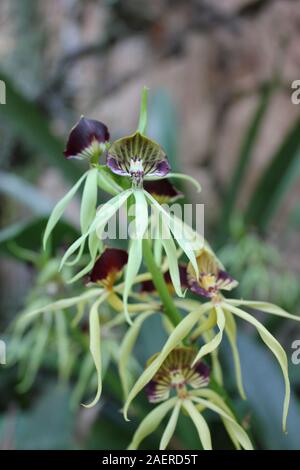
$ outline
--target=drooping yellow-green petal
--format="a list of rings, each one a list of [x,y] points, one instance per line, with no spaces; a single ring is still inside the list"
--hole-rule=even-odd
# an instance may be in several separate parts
[[[80,402],[87,388],[89,381],[94,370],[94,364],[90,354],[87,354],[82,362],[80,368],[77,382],[73,390],[71,397],[71,407],[75,409]]]
[[[193,341],[195,340],[205,332],[210,330],[215,327],[217,320],[216,313],[214,308],[213,307],[211,311],[208,316],[209,317],[206,317],[199,322],[199,325],[194,331],[190,338],[192,342]]]
[[[46,228],[44,233],[43,240],[43,248],[45,249],[49,237],[54,228],[61,217],[70,201],[73,197],[86,177],[88,176],[90,170],[85,173],[62,199],[57,203],[52,212],[48,220]]]
[[[80,213],[80,225],[82,234],[86,233],[91,223],[94,218],[96,213],[97,197],[98,192],[97,183],[97,177],[98,169],[94,168],[89,171],[87,176],[85,182],[82,194]],[[84,250],[85,243],[82,243],[79,251],[77,256],[71,261],[67,263],[70,266],[76,265],[80,260]]]
[[[177,396],[162,403],[154,408],[144,419],[140,424],[137,430],[134,435],[132,440],[128,447],[128,450],[136,450],[144,439],[155,431],[162,421],[166,415],[175,405],[177,401]]]
[[[96,230],[98,238],[100,239],[105,226],[108,221],[117,211],[125,202],[132,193],[132,190],[129,189],[117,195],[108,201],[100,208],[95,217],[87,232],[82,235],[70,246],[64,255],[61,261],[59,270],[61,270],[63,266],[71,255],[79,249],[82,244],[91,233]]]
[[[87,274],[91,271],[94,265],[99,252],[102,248],[102,244],[101,240],[99,240],[96,232],[92,232],[89,236],[88,244],[89,248],[90,260],[84,268],[74,276],[71,279],[67,280],[68,284],[75,282]]]
[[[290,384],[288,374],[288,363],[286,354],[284,350],[280,344],[262,324],[254,317],[248,313],[243,310],[225,302],[224,303],[224,308],[229,310],[229,311],[255,326],[256,329],[264,343],[265,343],[272,352],[278,361],[282,371],[285,384],[285,395],[283,409],[283,430],[286,431],[286,423],[289,405],[290,397]]]
[[[223,384],[223,374],[221,364],[219,360],[218,349],[215,349],[211,351],[212,372],[212,375],[217,383],[222,386]],[[205,331],[207,332],[203,332],[203,337],[206,343],[208,343],[212,340],[214,336],[214,332],[212,331]]]
[[[293,320],[300,321],[300,316],[293,315],[287,312],[283,309],[269,302],[253,301],[234,299],[225,299],[227,300],[225,301],[234,306],[247,306],[251,308],[259,310],[263,312],[274,314],[274,315]]]
[[[219,331],[213,338],[213,339],[201,347],[193,362],[192,366],[194,366],[196,362],[200,360],[201,358],[210,353],[214,350],[219,346],[221,342],[223,337],[223,333],[225,325],[225,318],[224,313],[220,305],[215,305],[215,309],[217,318],[217,324]]]
[[[192,176],[181,173],[177,173],[169,172],[166,176],[166,178],[175,179],[180,179],[185,180],[189,182],[194,185],[194,186],[197,190],[197,192],[201,192],[201,186],[199,182],[194,178]],[[160,179],[162,179],[162,177],[155,177],[151,176],[147,177],[146,175],[145,180],[154,181]]]
[[[46,312],[53,312],[66,309],[78,304],[78,303],[86,301],[101,294],[104,290],[100,288],[94,288],[96,289],[91,289],[87,292],[81,295],[65,299],[61,299],[51,303],[28,312],[24,312],[23,316],[19,318],[19,323],[25,322],[30,319],[41,313]]]
[[[194,424],[198,432],[199,438],[204,450],[212,450],[211,436],[209,428],[205,420],[191,400],[183,400],[183,407],[185,408]]]
[[[192,395],[207,398],[212,402],[218,405],[222,409],[230,416],[234,419],[235,418],[232,412],[221,397],[214,391],[208,388],[202,388],[198,390],[193,390]],[[236,438],[235,433],[232,429],[231,422],[227,421],[221,416],[224,425],[236,449],[240,451],[241,447],[239,442]],[[199,405],[203,408],[203,405]]]
[[[242,378],[240,359],[238,350],[237,345],[236,323],[234,318],[231,312],[225,310],[226,321],[225,330],[232,352],[235,370],[236,380],[238,389],[241,397],[245,400],[246,396],[244,389]]]
[[[207,400],[202,399],[197,397],[193,397],[192,400],[197,403],[198,403],[215,412],[225,419],[224,420],[230,423],[232,431],[234,432],[235,437],[241,445],[245,450],[253,450],[252,444],[247,434],[243,428],[228,414],[221,408]]]
[[[101,304],[107,297],[108,293],[104,293],[93,305],[91,308],[89,317],[90,337],[90,351],[93,359],[97,374],[97,390],[96,395],[94,399],[90,404],[84,405],[86,408],[90,408],[94,406],[99,400],[101,395],[102,389],[102,373],[101,350],[101,337],[99,315],[98,309]]]
[[[123,191],[123,188],[116,183],[116,182],[107,171],[106,172],[107,167],[102,167],[98,166],[98,186],[102,189],[108,193],[113,195],[114,196]]]
[[[158,312],[147,312],[145,313],[141,313],[134,321],[131,326],[126,333],[121,344],[119,352],[119,356],[118,367],[123,391],[125,399],[128,395],[129,389],[127,369],[128,365],[128,360],[133,348],[143,323],[146,319],[152,315]]]
[[[200,315],[211,308],[211,303],[208,302],[195,311],[186,316],[177,326],[171,334],[168,339],[159,355],[151,362],[138,379],[132,388],[124,405],[123,413],[125,420],[129,421],[127,415],[128,413],[128,409],[132,401],[137,395],[153,377],[171,351],[186,337],[197,322]]]
[[[123,295],[124,313],[129,324],[133,324],[129,315],[128,308],[128,297],[134,281],[139,271],[142,261],[142,241],[148,226],[148,205],[142,189],[135,189],[133,192],[135,200],[135,218],[133,222],[133,231],[128,256],[128,261],[125,273],[125,278]]]
[[[174,434],[178,420],[180,410],[182,402],[179,399],[172,412],[171,416],[160,441],[159,450],[165,450],[167,447],[171,439]]]
[[[55,315],[55,325],[56,329],[57,343],[58,363],[59,375],[62,380],[67,380],[70,370],[71,358],[69,354],[69,340],[67,332],[67,324],[65,316],[63,311],[57,311]]]
[[[148,92],[148,88],[144,86],[143,88],[141,101],[140,112],[138,127],[138,132],[139,132],[143,135],[145,135],[147,128],[147,110]]]
[[[194,250],[191,246],[188,234],[186,231],[185,225],[179,218],[172,216],[153,198],[151,194],[146,191],[144,191],[147,197],[150,201],[158,210],[163,220],[167,224],[178,244],[182,249],[192,264],[194,269],[197,276],[199,276],[198,266],[195,255]]]
[[[34,340],[28,363],[26,365],[26,370],[23,381],[18,385],[18,390],[23,393],[28,390],[34,381],[40,365],[43,359],[43,355],[46,348],[47,343],[49,335],[49,331],[52,323],[51,318],[45,316],[43,323],[36,325]]]
[[[162,244],[164,248],[168,262],[168,265],[171,279],[176,293],[179,297],[183,297],[184,295],[182,291],[180,277],[178,262],[176,248],[175,244],[171,236],[170,231],[167,224],[164,223],[163,219],[161,219],[162,225],[162,231],[160,232]]]

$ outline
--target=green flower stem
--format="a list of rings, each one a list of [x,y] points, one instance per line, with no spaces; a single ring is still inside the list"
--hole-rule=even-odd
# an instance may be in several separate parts
[[[148,239],[143,239],[143,252],[144,260],[149,271],[152,275],[152,279],[155,287],[159,295],[164,307],[164,311],[174,326],[177,326],[180,322],[182,318],[174,303],[172,298],[169,292],[162,273],[156,263],[153,256],[150,244]]]

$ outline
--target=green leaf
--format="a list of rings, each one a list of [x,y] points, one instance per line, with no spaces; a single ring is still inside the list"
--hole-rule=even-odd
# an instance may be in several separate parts
[[[61,169],[63,174],[72,181],[76,180],[79,176],[78,168],[73,162],[67,161],[63,155],[63,144],[57,137],[52,134],[47,120],[37,106],[23,95],[15,86],[10,79],[0,70],[0,74],[6,85],[6,97],[7,105],[0,105],[0,115],[29,148],[34,150],[38,155],[47,157],[49,162]]]
[[[154,408],[144,419],[140,424],[137,430],[134,435],[132,440],[127,450],[136,450],[144,439],[155,431],[162,421],[168,412],[175,406],[178,397],[174,397],[162,403]]]
[[[193,422],[197,430],[199,438],[204,450],[212,450],[211,436],[209,428],[204,418],[198,411],[194,404],[189,400],[183,400],[183,407],[185,408]]]
[[[230,183],[223,205],[223,212],[221,218],[220,225],[222,238],[228,230],[229,219],[235,205],[239,191],[243,183],[244,178],[259,136],[266,113],[269,108],[269,106],[274,89],[273,80],[262,89],[261,96],[248,129],[243,138],[237,162]]]
[[[41,215],[47,215],[51,212],[52,206],[51,200],[50,200],[40,191],[17,175],[12,174],[8,172],[0,171],[0,192],[10,197],[15,200],[19,203],[28,207],[34,214]]]
[[[19,248],[35,252],[41,244],[42,233],[43,233],[47,220],[46,218],[38,218],[27,221],[16,223],[7,227],[0,231],[0,251],[4,252],[9,255],[19,258]],[[78,235],[78,230],[65,221],[59,221],[53,234],[52,233],[51,246],[53,252],[64,243],[68,243]]]
[[[300,117],[288,132],[283,141],[271,160],[264,172],[261,176],[253,192],[245,213],[245,220],[248,225],[256,225],[261,231],[266,230],[284,195],[289,188],[295,177],[299,173],[300,157]]]

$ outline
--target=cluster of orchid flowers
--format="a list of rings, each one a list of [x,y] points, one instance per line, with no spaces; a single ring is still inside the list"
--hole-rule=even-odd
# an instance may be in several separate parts
[[[265,327],[251,314],[243,309],[247,307],[291,319],[300,320],[273,304],[228,298],[223,295],[237,286],[238,282],[228,274],[206,241],[187,224],[168,210],[168,205],[183,196],[167,178],[180,178],[190,180],[199,190],[199,185],[189,176],[172,173],[167,157],[160,145],[146,136],[147,114],[147,90],[143,91],[138,131],[110,144],[108,128],[102,123],[82,117],[70,133],[65,152],[66,158],[77,158],[89,161],[89,169],[55,207],[49,219],[44,236],[44,247],[72,197],[84,182],[80,218],[81,235],[67,250],[62,258],[59,269],[82,267],[68,282],[89,276],[84,291],[73,297],[60,299],[25,312],[20,319],[21,324],[29,326],[40,314],[48,315],[77,307],[76,324],[84,321],[89,311],[89,347],[97,377],[96,397],[87,406],[94,406],[101,397],[103,376],[102,343],[103,335],[128,322],[128,328],[123,336],[116,357],[124,399],[123,414],[127,421],[130,404],[143,389],[155,407],[141,422],[128,448],[137,449],[143,439],[155,431],[169,412],[170,417],[161,438],[160,449],[166,449],[174,433],[181,409],[190,417],[197,430],[202,447],[206,450],[212,449],[210,430],[204,417],[205,409],[212,410],[220,416],[235,448],[252,449],[251,441],[226,401],[217,391],[214,382],[223,387],[222,371],[218,358],[218,349],[225,333],[229,341],[233,356],[237,385],[240,395],[245,399],[239,355],[236,342],[237,330],[235,317],[241,318],[254,326],[262,340],[275,356],[281,368],[285,384],[285,395],[283,411],[283,428],[285,429],[289,403],[290,390],[287,358],[284,349]],[[161,351],[149,359],[143,372],[136,380],[132,368],[133,349],[143,323],[155,315],[160,315],[168,338]],[[106,225],[118,210],[127,204],[131,210],[131,229],[127,250],[103,245],[102,235]],[[111,195],[110,199],[97,209],[99,187]],[[150,218],[156,235],[151,238],[149,230]],[[88,253],[87,262],[82,266],[82,257]],[[107,307],[112,313],[107,317]]]

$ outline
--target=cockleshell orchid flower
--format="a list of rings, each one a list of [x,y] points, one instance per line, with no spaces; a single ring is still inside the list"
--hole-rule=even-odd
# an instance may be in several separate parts
[[[204,450],[212,450],[210,430],[203,415],[205,409],[211,410],[220,416],[229,435],[237,449],[243,448],[249,450],[253,449],[251,442],[246,432],[234,417],[231,411],[219,395],[208,388],[210,371],[206,364],[200,361],[194,362],[196,353],[192,348],[182,347],[175,349],[168,355],[146,387],[146,392],[150,403],[159,404],[143,420],[136,431],[128,449],[137,449],[142,441],[156,430],[167,414],[171,411],[171,415],[163,433],[159,446],[160,450],[166,449],[175,431],[181,409],[189,416],[198,433],[200,441]],[[148,366],[155,361],[157,354],[148,361]]]

